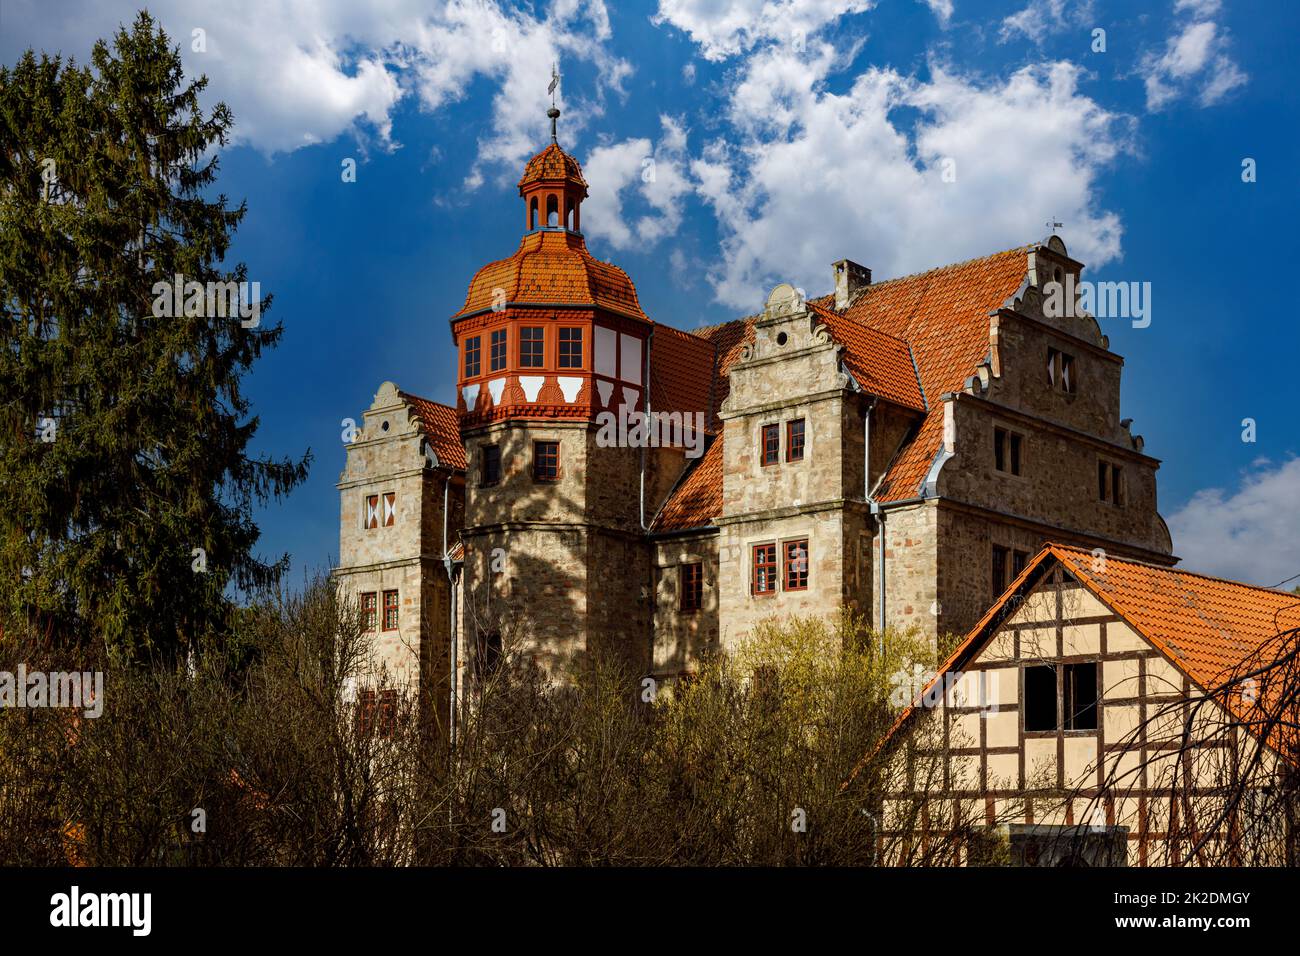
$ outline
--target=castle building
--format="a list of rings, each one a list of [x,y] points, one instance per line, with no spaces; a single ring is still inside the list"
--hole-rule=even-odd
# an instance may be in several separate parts
[[[1096,320],[1080,310],[1045,309],[1047,283],[1079,278],[1082,268],[1059,237],[905,277],[874,281],[870,269],[846,259],[832,265],[833,292],[811,299],[786,283],[774,287],[761,314],[696,329],[689,313],[670,317],[687,331],[644,313],[629,275],[590,254],[580,227],[587,186],[580,167],[554,140],[528,162],[519,184],[526,228],[514,254],[480,268],[449,325],[457,363],[455,404],[441,404],[384,383],[350,445],[341,481],[339,585],[359,602],[392,686],[465,687],[511,644],[552,670],[601,645],[659,679],[688,673],[703,654],[735,645],[757,621],[772,615],[828,615],[850,605],[876,623],[937,634],[967,632],[1047,541],[1165,566],[1177,561],[1156,501],[1157,467],[1120,412],[1121,357],[1112,352]]]

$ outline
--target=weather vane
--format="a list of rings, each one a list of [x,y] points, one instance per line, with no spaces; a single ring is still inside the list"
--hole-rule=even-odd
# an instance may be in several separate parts
[[[552,101],[551,108],[546,112],[551,121],[552,137],[553,143],[557,142],[557,122],[560,112],[555,104],[555,94],[560,82],[560,75],[558,71],[558,64],[553,62],[552,74],[548,89]]]
[[[1057,229],[1063,227],[1063,222],[1052,220],[1046,221],[1045,225],[1050,228],[1053,234],[1055,234]]]

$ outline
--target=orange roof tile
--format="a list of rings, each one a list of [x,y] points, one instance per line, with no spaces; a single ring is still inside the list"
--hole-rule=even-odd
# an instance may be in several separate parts
[[[650,360],[651,407],[656,412],[704,413],[706,430],[712,430],[715,351],[714,345],[700,338],[665,325],[655,325]]]
[[[815,302],[808,302],[809,306],[827,328],[834,339],[844,348],[843,359],[845,365],[864,390],[898,404],[920,411],[925,411],[925,402],[910,349],[907,343],[886,333],[853,321]]]
[[[1024,282],[1027,272],[1027,254],[1033,246],[1025,246],[913,275],[869,284],[841,314],[846,318],[908,343],[930,408],[920,432],[887,473],[876,496],[884,502],[917,496],[942,441],[942,407],[937,400],[941,394],[960,390],[989,352],[989,313],[1010,299]]]
[[[526,234],[513,256],[483,266],[471,281],[464,306],[452,320],[506,303],[564,304],[599,307],[649,321],[640,306],[634,284],[619,266],[597,260],[589,253],[582,236],[563,230],[540,230]]]
[[[705,452],[685,474],[670,494],[651,524],[651,530],[655,532],[675,531],[708,526],[722,510],[722,485],[723,437],[720,432]]]
[[[546,181],[567,181],[586,188],[587,184],[582,175],[580,164],[553,141],[528,161],[521,179],[518,184],[520,189],[533,182]]]
[[[465,471],[467,466],[464,446],[460,438],[459,419],[454,408],[399,390],[400,397],[409,404],[422,432],[426,437],[439,462],[455,470]]]

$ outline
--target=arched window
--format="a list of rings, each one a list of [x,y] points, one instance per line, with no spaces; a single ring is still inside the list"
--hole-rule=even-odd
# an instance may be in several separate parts
[[[551,227],[555,227],[559,226],[558,202],[554,194],[547,197],[547,225]]]
[[[572,232],[575,228],[575,204],[572,198],[567,201],[566,224],[566,228]]]
[[[533,230],[537,228],[538,201],[536,197],[531,200],[529,222],[529,231]]]

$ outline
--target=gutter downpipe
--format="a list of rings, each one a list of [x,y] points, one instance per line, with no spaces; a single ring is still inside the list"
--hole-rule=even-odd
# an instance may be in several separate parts
[[[444,482],[444,501],[442,559],[449,581],[450,631],[450,691],[449,714],[449,755],[456,742],[456,725],[458,694],[458,642],[456,612],[456,589],[453,570],[453,564],[447,546],[449,514],[449,488],[451,473],[449,469]]]
[[[645,343],[643,387],[646,431],[640,454],[639,499],[639,521],[642,532],[647,534],[650,530],[646,522],[646,450],[649,443],[652,410],[650,378],[651,368],[651,350],[655,331],[652,327]],[[646,593],[647,601],[651,603],[648,654],[649,670],[653,674],[654,650],[654,585],[655,561],[652,547],[650,551],[647,572]]]

